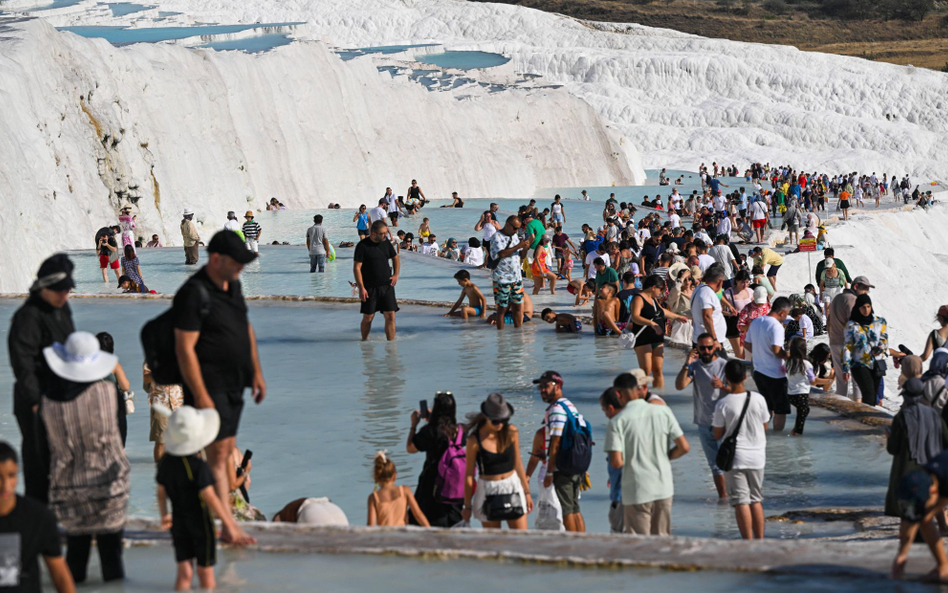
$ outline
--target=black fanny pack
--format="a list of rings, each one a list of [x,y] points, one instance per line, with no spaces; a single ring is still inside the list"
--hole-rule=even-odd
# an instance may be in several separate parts
[[[522,506],[522,500],[519,493],[512,493],[508,494],[486,495],[483,509],[484,513],[489,521],[506,521],[518,519],[524,515],[524,510]]]

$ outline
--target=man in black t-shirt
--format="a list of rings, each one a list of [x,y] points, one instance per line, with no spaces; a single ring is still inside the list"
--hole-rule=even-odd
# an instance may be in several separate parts
[[[73,579],[62,553],[59,533],[55,516],[43,504],[16,494],[19,467],[16,453],[9,444],[0,441],[0,592],[41,593],[41,576],[37,556],[42,555],[49,571],[52,582],[58,593],[75,593],[75,587]]]
[[[400,265],[399,257],[391,242],[387,240],[388,228],[384,220],[376,220],[371,227],[370,236],[357,244],[354,254],[354,276],[362,303],[361,310],[363,317],[361,324],[361,334],[363,342],[368,339],[375,312],[382,312],[385,319],[385,331],[387,340],[392,341],[396,336],[395,313],[399,310],[395,295],[395,286],[398,280]]]
[[[230,513],[227,466],[234,447],[244,401],[243,392],[245,387],[251,387],[251,394],[258,405],[266,395],[266,386],[260,364],[254,332],[247,316],[247,308],[241,290],[239,276],[244,266],[256,258],[257,254],[247,249],[236,233],[229,231],[219,231],[208,244],[208,264],[191,277],[176,293],[172,308],[178,364],[184,381],[184,404],[200,408],[215,408],[220,416],[220,430],[216,440],[206,448],[208,462],[214,475],[218,496]],[[227,542],[247,537],[242,532],[235,534],[226,529],[222,540]]]

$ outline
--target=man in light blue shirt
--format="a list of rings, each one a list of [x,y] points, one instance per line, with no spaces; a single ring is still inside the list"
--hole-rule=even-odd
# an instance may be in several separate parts
[[[627,391],[629,400],[623,409],[609,421],[605,445],[611,467],[622,470],[621,484],[624,524],[624,532],[642,535],[669,535],[671,528],[671,509],[674,486],[670,461],[688,453],[690,447],[675,417],[667,406],[650,405],[635,391]]]

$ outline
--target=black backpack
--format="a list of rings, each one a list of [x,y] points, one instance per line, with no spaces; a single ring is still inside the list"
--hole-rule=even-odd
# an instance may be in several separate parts
[[[160,385],[168,385],[183,384],[183,379],[178,364],[175,347],[173,309],[169,309],[157,317],[149,321],[143,326],[140,336],[146,362],[156,383]],[[210,312],[211,302],[210,296],[206,288],[199,281],[194,284],[201,298],[200,315],[203,320]]]

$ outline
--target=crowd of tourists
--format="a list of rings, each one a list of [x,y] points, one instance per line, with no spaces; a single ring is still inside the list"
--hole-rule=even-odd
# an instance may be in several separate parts
[[[578,308],[569,313],[543,309],[540,317],[562,333],[582,332],[587,313],[596,337],[616,337],[635,352],[638,368],[617,375],[598,399],[608,427],[601,446],[608,459],[610,505],[604,508],[612,533],[672,534],[674,487],[671,465],[692,448],[664,398],[664,341],[674,334],[692,345],[675,379],[675,389],[693,391],[694,422],[717,496],[730,502],[741,537],[763,538],[767,430],[781,432],[796,407],[792,436],[803,436],[812,388],[848,396],[872,406],[879,402],[889,361],[899,368],[904,407],[894,419],[887,447],[894,457],[885,511],[902,519],[901,544],[892,574],[901,574],[910,543],[920,531],[938,560],[937,577],[948,580],[948,562],[935,526],[948,502],[948,428],[942,415],[948,398],[948,305],[937,312],[939,324],[915,356],[908,347],[890,348],[886,320],[873,309],[868,277],[854,276],[826,243],[813,282],[787,297],[777,293],[782,256],[773,247],[754,244],[758,205],[764,220],[797,208],[810,214],[819,209],[820,188],[842,200],[851,180],[753,166],[754,193],[738,191],[722,202],[720,176],[704,171],[704,194],[683,199],[676,190],[635,222],[636,206],[609,199],[600,225],[582,225],[582,239],[574,243],[566,233],[566,207],[559,196],[542,212],[534,201],[504,218],[493,203],[474,226],[484,236],[453,259],[490,270],[497,328],[520,326],[534,315],[523,278],[534,279],[533,294],[564,281]],[[105,581],[124,579],[123,536],[130,485],[125,443],[130,383],[107,335],[76,331],[68,301],[74,283],[72,262],[62,253],[44,260],[25,304],[13,315],[8,346],[15,378],[14,412],[23,437],[20,453],[0,442],[0,530],[22,534],[19,578],[26,590],[39,590],[38,556],[43,556],[57,591],[71,591],[85,579],[93,539]],[[260,518],[249,505],[250,454],[236,448],[245,389],[259,405],[268,392],[239,279],[245,266],[257,259],[261,229],[249,210],[242,226],[217,232],[207,244],[207,263],[179,288],[169,311],[145,325],[142,335],[156,469],[155,490],[163,526],[170,530],[177,564],[176,589],[189,589],[195,572],[202,587],[213,588],[216,540],[213,518],[222,521],[221,541],[238,545],[253,543],[236,519]],[[580,494],[592,487],[587,474],[596,448],[587,414],[567,398],[567,377],[552,369],[534,380],[546,409],[541,426],[527,433],[529,456],[524,464],[514,408],[501,393],[492,393],[463,420],[452,393],[442,391],[411,414],[406,450],[426,455],[416,489],[397,484],[396,464],[383,450],[372,464],[376,487],[367,499],[368,525],[467,526],[475,518],[485,528],[526,529],[532,513],[535,528],[586,531]],[[400,248],[414,237],[391,235],[399,220],[416,214],[428,201],[414,180],[406,199],[384,197],[386,213],[358,211],[353,273],[362,308],[361,339],[368,339],[375,313],[383,312],[387,340],[395,340]],[[95,239],[105,280],[121,240],[126,274],[134,267],[136,286],[144,286],[134,249],[134,217],[123,208],[119,229],[101,229]],[[463,266],[454,276],[463,291],[448,316],[488,318],[486,297]],[[273,520],[294,522],[316,514],[326,523],[345,521],[318,498],[291,501]],[[332,249],[318,214],[306,237],[313,271],[321,271]],[[200,239],[187,209],[182,224],[187,264],[197,263]],[[424,218],[418,236],[431,244],[430,222]],[[21,466],[26,496],[14,493]],[[66,535],[67,551],[63,560],[57,525]],[[828,344],[812,340],[828,332]],[[79,429],[87,439],[68,438]],[[240,225],[230,212],[227,225]]]

